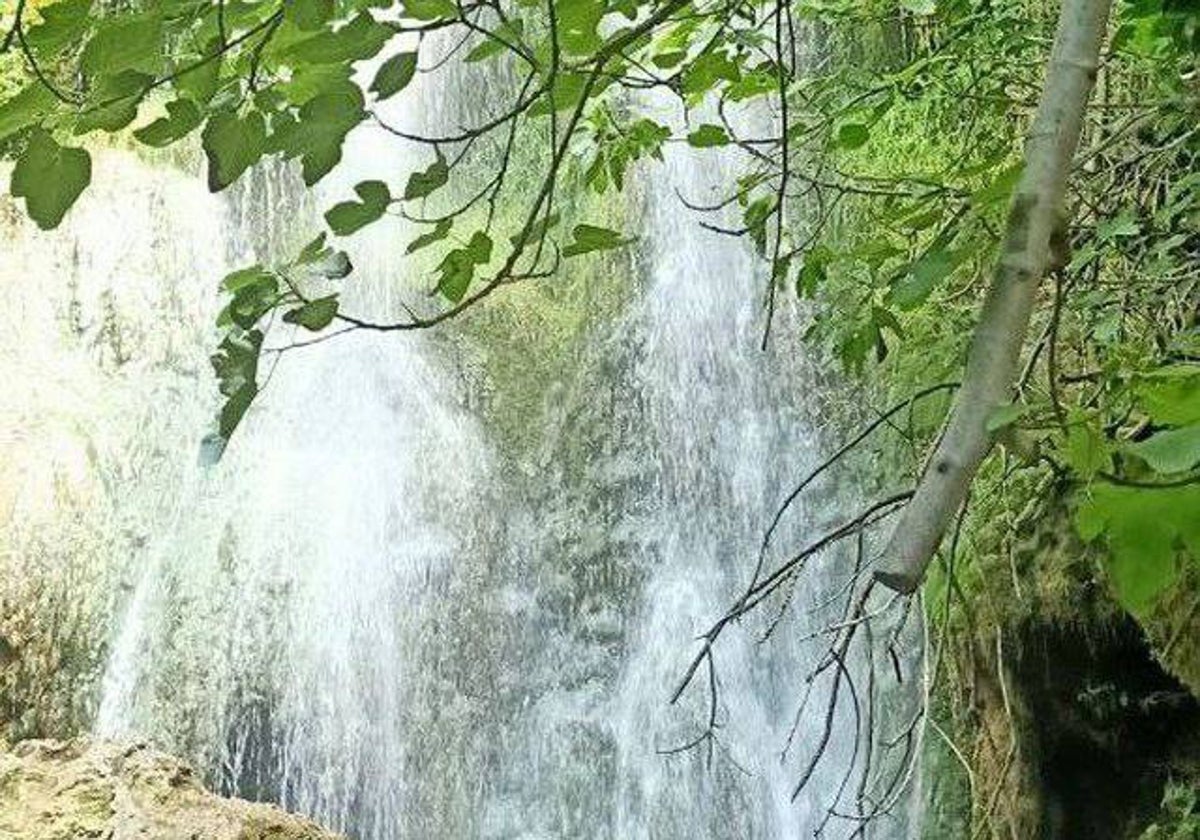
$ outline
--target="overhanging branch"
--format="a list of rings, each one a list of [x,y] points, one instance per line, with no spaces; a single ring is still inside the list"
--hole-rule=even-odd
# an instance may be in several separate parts
[[[1096,73],[1112,0],[1064,0],[1039,105],[1027,142],[1024,171],[1013,198],[1002,248],[971,344],[962,387],[957,394],[946,429],[927,464],[912,499],[898,519],[875,575],[882,584],[901,592],[911,592],[921,584],[927,566],[956,512],[961,508],[976,473],[993,441],[986,424],[995,410],[1008,402],[1018,373],[1020,353],[1028,328],[1038,286],[1050,262],[1051,238],[1063,224],[1064,197]]]

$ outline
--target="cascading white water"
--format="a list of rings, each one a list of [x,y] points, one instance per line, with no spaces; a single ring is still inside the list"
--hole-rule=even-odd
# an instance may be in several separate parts
[[[790,801],[797,760],[779,763],[810,650],[796,642],[793,626],[758,647],[752,621],[719,649],[722,739],[708,767],[705,749],[664,757],[704,724],[703,682],[677,708],[665,705],[702,631],[746,584],[761,534],[789,482],[817,457],[798,348],[785,336],[768,355],[758,351],[762,270],[744,244],[703,230],[673,196],[676,187],[693,197],[721,179],[708,161],[674,148],[650,178],[641,257],[644,293],[615,327],[597,330],[580,369],[593,376],[553,391],[576,426],[547,426],[547,453],[572,447],[585,477],[570,479],[552,469],[501,478],[485,423],[463,407],[471,402],[434,337],[354,335],[283,354],[266,390],[219,465],[204,466],[196,451],[214,406],[202,362],[213,346],[214,282],[223,271],[292,246],[315,226],[288,177],[260,172],[232,203],[207,197],[188,177],[139,165],[97,166],[102,179],[52,240],[74,253],[60,283],[120,285],[119,273],[159,273],[185,302],[175,306],[152,294],[143,301],[153,320],[170,313],[173,354],[154,367],[169,385],[128,399],[161,422],[145,425],[162,468],[129,470],[118,487],[142,518],[146,548],[120,565],[133,585],[114,637],[95,726],[101,735],[149,738],[196,761],[226,791],[285,803],[357,838],[792,838],[812,833],[833,781],[820,774],[800,801]],[[394,308],[401,225],[388,221],[348,244],[357,267],[346,306],[376,315]],[[342,198],[352,183],[391,168],[398,184],[416,165],[369,127],[356,132],[319,205]],[[94,217],[133,195],[145,212],[121,231],[131,241],[154,241],[154,254],[126,254]],[[797,591],[796,608],[816,602],[825,585],[816,575]],[[830,773],[849,760],[847,734],[830,746]],[[124,413],[95,420],[99,434],[122,427]],[[45,257],[30,245],[31,266]],[[181,364],[187,376],[162,372]]]

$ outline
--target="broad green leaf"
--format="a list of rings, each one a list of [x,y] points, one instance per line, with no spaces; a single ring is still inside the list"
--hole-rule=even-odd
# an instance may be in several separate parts
[[[220,391],[227,399],[219,414],[219,435],[226,440],[230,438],[258,393],[257,382],[257,368],[264,335],[258,329],[247,332],[235,329],[226,336],[211,359],[213,368],[218,378]]]
[[[18,158],[12,171],[10,188],[13,196],[25,198],[27,211],[40,228],[47,230],[57,227],[67,212],[90,182],[92,166],[91,157],[85,149],[60,146],[49,133],[39,128],[30,133],[26,149]]]
[[[1097,473],[1110,469],[1112,464],[1111,448],[1107,440],[1093,423],[1082,417],[1073,417],[1068,425],[1062,447],[1062,457],[1078,476],[1087,481],[1093,479]]]
[[[1157,422],[1172,425],[1187,425],[1200,422],[1200,364],[1176,364],[1139,376],[1135,384],[1135,393],[1147,413]]]
[[[688,135],[687,140],[690,145],[697,148],[704,148],[729,145],[730,139],[726,131],[722,126],[713,124],[704,124]]]
[[[979,211],[1007,202],[1023,173],[1023,164],[1018,164],[1004,170],[987,186],[975,192],[971,198],[971,206]]]
[[[454,0],[403,0],[404,13],[408,17],[420,21],[429,21],[458,17],[458,7]]]
[[[199,107],[189,99],[178,99],[166,103],[166,115],[143,127],[134,131],[134,136],[145,145],[157,148],[165,147],[185,137],[199,126],[202,120],[202,114]]]
[[[304,247],[292,265],[304,274],[315,279],[332,280],[343,279],[351,273],[353,267],[346,252],[336,251],[326,245],[327,234],[323,232]]]
[[[923,303],[938,285],[950,275],[969,255],[968,249],[952,250],[929,250],[912,264],[891,288],[889,294],[890,301],[902,309],[909,310]]]
[[[1195,514],[1200,508],[1200,485],[1171,488],[1145,489],[1094,483],[1081,499],[1076,515],[1076,527],[1083,539],[1090,541],[1103,537],[1109,548],[1107,567],[1117,599],[1135,616],[1146,617],[1159,596],[1170,588],[1178,578],[1181,559],[1194,565],[1200,561],[1200,517]]]
[[[342,236],[349,235],[380,218],[384,214],[392,199],[387,185],[381,181],[367,181],[359,183],[355,189],[361,201],[339,203],[325,214],[325,221],[335,233]]]
[[[286,19],[295,24],[297,28],[303,31],[312,31],[320,28],[330,21],[335,13],[335,0],[293,0],[284,7]]]
[[[362,12],[349,23],[336,30],[321,32],[295,44],[282,51],[282,58],[301,64],[345,64],[374,57],[397,32],[392,25],[376,20],[367,12]]]
[[[26,86],[18,93],[0,104],[0,140],[22,129],[37,123],[52,112],[57,101],[51,92],[39,82],[35,81]]]
[[[84,47],[81,58],[81,67],[87,75],[113,74],[123,70],[137,70],[153,75],[158,73],[164,62],[164,30],[161,12],[152,8],[142,13],[114,15],[106,19]]]
[[[266,143],[266,129],[263,117],[259,112],[251,112],[243,118],[231,110],[218,112],[209,118],[202,135],[202,142],[208,161],[208,186],[211,192],[219,192],[231,184],[262,157]]]
[[[75,120],[74,133],[80,135],[96,130],[115,132],[129,125],[137,116],[139,106],[153,78],[137,71],[128,70],[112,75],[104,76],[88,99],[88,104]]]
[[[317,332],[329,326],[337,315],[339,306],[337,295],[331,295],[309,301],[300,306],[285,313],[283,317],[284,322],[297,324],[310,331]]]
[[[597,0],[556,0],[555,6],[557,14],[559,39],[562,50],[569,55],[585,55],[596,51],[602,43],[598,28],[605,12],[604,3]]]
[[[812,298],[821,284],[827,279],[827,266],[832,256],[828,249],[820,246],[811,249],[805,254],[796,278],[796,288],[797,296],[801,298]]]
[[[1152,469],[1161,474],[1166,475],[1185,472],[1200,464],[1200,423],[1180,428],[1159,431],[1147,439],[1130,445],[1126,449],[1146,462]],[[1199,509],[1196,517],[1200,517]]]
[[[1000,407],[991,412],[986,423],[986,432],[993,433],[1012,425],[1027,414],[1029,410],[1029,406],[1019,403],[1012,403]]]
[[[860,148],[870,140],[870,130],[866,124],[858,122],[849,122],[841,125],[837,131],[836,146],[841,149],[852,150]]]
[[[388,59],[379,69],[375,76],[370,88],[371,92],[376,94],[377,98],[382,100],[392,96],[404,89],[412,80],[417,68],[417,60],[418,56],[416,52],[402,52]]]
[[[446,238],[450,232],[453,226],[453,220],[446,219],[438,222],[432,230],[418,236],[409,243],[406,249],[406,254],[412,254]]]
[[[79,43],[93,22],[91,15],[92,0],[58,0],[58,2],[40,4],[38,10],[41,17],[41,22],[29,28],[26,34],[26,41],[34,52],[44,57],[57,53],[65,47]]]
[[[579,224],[573,230],[573,241],[563,249],[563,256],[568,258],[596,251],[613,249],[621,247],[632,241],[623,237],[620,233],[606,228],[585,224]]]
[[[449,176],[449,168],[446,160],[439,152],[435,161],[424,171],[414,173],[410,176],[405,188],[404,195],[404,200],[413,200],[426,197],[447,183]]]
[[[448,251],[438,268],[439,278],[436,290],[453,303],[458,303],[464,298],[478,267],[490,261],[493,244],[491,239],[483,232],[476,232],[465,247]]]
[[[367,116],[361,90],[353,82],[346,81],[306,102],[301,108],[297,120],[279,127],[271,137],[271,148],[282,152],[286,158],[301,158],[304,182],[310,186],[318,182],[341,161],[343,144],[347,134]]]

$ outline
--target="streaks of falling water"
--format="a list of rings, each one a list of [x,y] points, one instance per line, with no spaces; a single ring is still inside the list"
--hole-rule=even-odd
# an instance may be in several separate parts
[[[481,423],[461,408],[462,398],[429,339],[352,337],[285,355],[264,396],[221,465],[172,487],[174,515],[159,517],[150,555],[111,658],[97,727],[105,735],[146,735],[198,761],[226,791],[283,802],[361,840],[404,837],[789,838],[812,832],[817,811],[813,800],[789,801],[795,766],[777,763],[808,653],[784,636],[759,649],[751,633],[733,636],[721,655],[723,741],[711,769],[700,752],[665,759],[657,750],[684,740],[703,716],[702,697],[689,695],[682,710],[664,705],[695,637],[743,585],[759,536],[789,478],[811,462],[816,445],[792,346],[783,340],[770,355],[757,352],[761,274],[740,245],[702,231],[672,196],[676,185],[695,196],[713,179],[690,154],[672,154],[650,189],[646,227],[647,292],[610,335],[598,334],[592,353],[613,356],[601,380],[580,381],[574,400],[590,428],[589,477],[575,490],[498,487]],[[286,180],[265,177],[203,236],[240,240],[238,259],[262,236],[279,246],[304,214],[262,211],[291,199]],[[373,313],[390,310],[397,285],[389,281],[399,230],[389,223],[351,243],[358,270],[348,304]],[[358,132],[328,199],[388,161],[400,176],[414,167],[369,132]],[[831,746],[830,767],[849,759],[842,737]],[[815,601],[823,583],[815,577],[796,597]],[[162,248],[203,248],[203,242],[172,240]],[[607,390],[616,397],[603,412],[594,396]],[[814,780],[815,797],[828,795],[830,780]]]

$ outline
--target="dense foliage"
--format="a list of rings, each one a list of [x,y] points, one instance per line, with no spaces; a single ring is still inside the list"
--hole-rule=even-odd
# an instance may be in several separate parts
[[[3,39],[6,87],[0,106],[0,147],[13,162],[10,189],[42,228],[58,226],[91,179],[93,135],[130,132],[137,142],[156,149],[199,135],[212,191],[227,188],[265,156],[297,161],[305,183],[315,185],[339,164],[348,132],[365,123],[421,150],[425,163],[412,173],[380,172],[326,212],[327,230],[285,264],[252,266],[225,278],[224,338],[213,361],[226,399],[219,432],[227,440],[258,393],[264,336],[286,324],[299,331],[424,329],[444,322],[514,283],[550,282],[564,259],[625,246],[634,237],[577,215],[581,191],[622,191],[634,167],[659,158],[670,142],[742,157],[741,175],[718,200],[680,207],[716,229],[750,241],[772,271],[763,295],[763,341],[785,294],[814,309],[808,339],[838,358],[872,403],[914,401],[893,425],[898,443],[880,443],[881,477],[916,476],[945,416],[947,390],[929,387],[956,381],[1022,164],[1022,138],[1037,100],[1054,16],[1042,4],[1017,0],[473,0],[61,0],[38,3],[19,0],[6,9]],[[976,483],[960,558],[935,572],[935,613],[952,625],[952,589],[966,604],[1010,577],[1036,589],[1052,576],[1042,565],[1015,566],[1013,548],[1046,498],[1059,499],[1120,605],[1150,629],[1160,651],[1196,690],[1200,665],[1179,659],[1178,639],[1193,632],[1200,557],[1200,133],[1200,10],[1192,0],[1132,0],[1119,5],[1070,186],[1071,217],[1034,315],[1035,336],[1014,399],[988,425],[998,445]],[[338,284],[353,281],[350,260],[327,241],[366,228],[390,213],[403,214],[423,231],[396,254],[432,268],[431,295],[397,318],[343,308]],[[420,78],[477,66],[511,83],[489,117],[429,134],[387,121],[380,103],[408,94]],[[1091,581],[1097,568],[1081,545],[1068,574]]]

